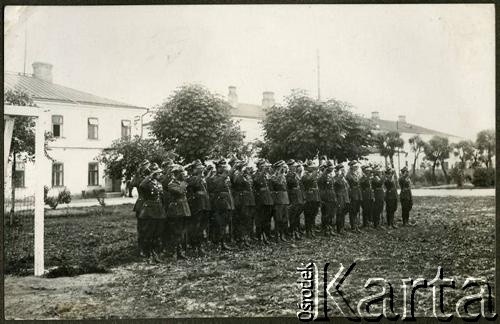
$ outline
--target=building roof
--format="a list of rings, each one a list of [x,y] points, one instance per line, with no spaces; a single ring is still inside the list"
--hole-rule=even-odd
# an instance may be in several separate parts
[[[375,126],[375,130],[380,131],[397,131],[400,133],[423,134],[424,135],[435,135],[449,137],[459,137],[454,135],[449,134],[426,128],[420,126],[405,122],[392,121],[388,120],[378,119],[369,119]]]
[[[251,118],[258,119],[263,119],[265,116],[265,110],[260,105],[244,103],[238,103],[236,107],[231,110],[231,113],[233,117]]]
[[[67,103],[71,103],[97,105],[112,107],[120,107],[146,109],[145,107],[140,107],[106,98],[101,97],[88,93],[56,84],[28,75],[9,73],[4,73],[4,90],[18,90],[23,91],[31,95],[34,100],[43,100]]]

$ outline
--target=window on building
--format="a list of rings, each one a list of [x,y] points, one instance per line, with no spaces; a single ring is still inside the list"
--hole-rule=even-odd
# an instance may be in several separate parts
[[[16,162],[14,177],[14,187],[17,188],[24,188],[25,186],[25,163],[23,162]]]
[[[99,184],[99,178],[98,163],[89,163],[88,170],[88,185],[91,186],[98,186]]]
[[[88,118],[88,139],[98,139],[98,119],[96,118]]]
[[[64,185],[64,173],[63,164],[61,163],[53,163],[52,168],[52,185],[53,187],[62,186]]]
[[[52,132],[54,137],[59,138],[57,137],[62,137],[63,118],[63,116],[59,115],[53,115],[52,118]]]
[[[129,120],[122,120],[121,123],[121,135],[122,139],[130,139],[131,137],[131,121]]]

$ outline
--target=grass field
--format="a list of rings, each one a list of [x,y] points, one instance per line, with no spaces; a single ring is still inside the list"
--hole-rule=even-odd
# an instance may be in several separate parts
[[[419,278],[434,279],[438,266],[443,267],[445,277],[453,277],[460,288],[467,276],[484,277],[493,285],[495,270],[495,197],[416,197],[410,219],[415,222],[415,226],[382,231],[371,230],[361,234],[350,233],[329,238],[319,237],[313,240],[265,246],[220,254],[212,250],[207,256],[174,263],[149,265],[137,259],[135,245],[136,222],[130,206],[111,206],[101,215],[47,218],[45,232],[46,266],[92,264],[112,269],[109,273],[50,279],[28,276],[8,275],[5,282],[6,318],[35,319],[54,319],[219,316],[295,316],[300,293],[296,268],[312,259],[320,268],[329,261],[332,278],[341,263],[347,268],[356,261],[355,268],[343,286],[347,298],[355,304],[368,293],[363,287],[368,277],[381,277],[399,286],[404,278]],[[432,316],[432,290],[418,291],[416,314]],[[460,290],[450,290],[445,299],[448,310],[452,312],[457,299],[464,295]],[[402,306],[401,298],[398,294],[395,298],[395,312],[401,312]],[[30,233],[23,233],[10,243],[10,248],[16,250],[15,243],[23,240],[19,238]],[[11,272],[18,273],[22,266],[11,266]],[[400,209],[397,218],[400,226]]]

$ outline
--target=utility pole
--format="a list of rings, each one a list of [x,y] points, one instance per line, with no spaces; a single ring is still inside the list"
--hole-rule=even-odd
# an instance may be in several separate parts
[[[320,64],[319,49],[317,49],[317,100],[319,101],[321,100],[320,93]]]
[[[25,26],[25,34],[24,51],[24,60],[23,71],[23,75],[26,75],[26,69],[27,51],[27,26],[28,22],[26,17]]]

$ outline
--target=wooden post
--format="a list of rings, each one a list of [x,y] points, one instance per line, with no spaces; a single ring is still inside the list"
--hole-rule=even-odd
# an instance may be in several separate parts
[[[44,125],[45,121],[43,114],[40,114],[36,121],[35,146],[35,166],[34,170],[35,174],[35,204],[34,227],[34,276],[40,276],[44,274],[44,191],[43,187],[44,185],[43,181],[44,163],[45,158],[44,153],[44,133],[45,129]]]
[[[7,164],[8,166],[8,160],[9,156],[12,137],[12,135],[14,127],[15,118],[13,117],[4,115],[4,180],[7,175],[8,169]]]

